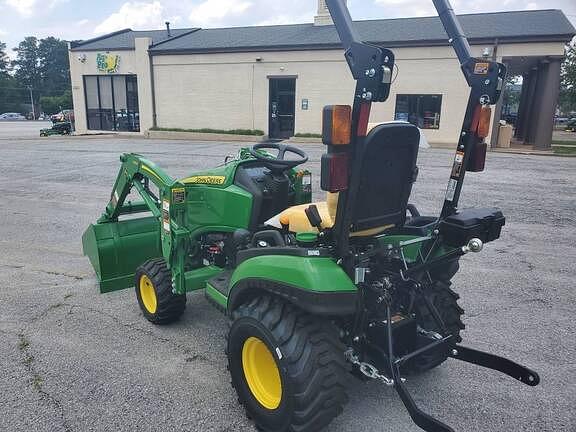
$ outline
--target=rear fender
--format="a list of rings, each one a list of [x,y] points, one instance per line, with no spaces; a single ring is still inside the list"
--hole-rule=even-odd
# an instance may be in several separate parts
[[[227,309],[229,313],[242,304],[254,297],[267,293],[278,296],[312,314],[326,316],[341,316],[354,314],[355,310],[356,286],[343,270],[331,258],[321,257],[310,257],[268,255],[251,258],[241,263],[233,273],[230,283],[230,292],[227,304]]]

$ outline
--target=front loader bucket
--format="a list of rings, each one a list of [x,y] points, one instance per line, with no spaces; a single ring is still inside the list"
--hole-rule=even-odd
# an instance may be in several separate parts
[[[97,275],[101,293],[116,291],[134,286],[134,275],[137,267],[150,259],[162,256],[160,241],[159,221],[155,216],[114,222],[91,224],[84,233],[82,238],[84,255],[88,256]]]

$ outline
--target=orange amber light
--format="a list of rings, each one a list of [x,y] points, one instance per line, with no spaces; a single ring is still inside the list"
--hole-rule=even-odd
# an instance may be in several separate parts
[[[351,107],[347,105],[334,105],[330,106],[325,106],[323,114],[323,142],[328,145],[346,145],[350,144],[351,136]]]
[[[489,134],[491,118],[491,114],[492,112],[491,107],[487,106],[483,106],[480,110],[477,131],[477,136],[480,138],[486,138]]]
[[[335,107],[333,114],[333,122],[332,139],[333,145],[347,145],[350,143],[351,133],[351,107],[347,105],[339,105]]]

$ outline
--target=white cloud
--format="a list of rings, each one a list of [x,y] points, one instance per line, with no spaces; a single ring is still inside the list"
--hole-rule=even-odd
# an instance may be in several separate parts
[[[221,22],[225,17],[241,15],[254,4],[252,2],[244,0],[207,0],[192,8],[189,19],[193,24],[203,26],[210,26]]]
[[[8,34],[7,33],[5,30],[1,29],[0,30],[0,36],[4,36]]]
[[[50,0],[48,3],[48,7],[49,9],[53,9],[62,4],[68,3],[71,0]]]
[[[6,0],[6,4],[14,9],[21,15],[25,17],[31,16],[34,12],[34,7],[36,3],[36,0]]]
[[[261,26],[280,25],[300,23],[312,22],[315,12],[313,13],[308,13],[296,16],[294,15],[286,15],[282,14],[276,15],[258,22],[254,25]]]
[[[375,4],[384,8],[390,17],[405,16],[428,16],[433,15],[434,9],[432,2],[429,1],[425,2],[418,0],[375,0]]]
[[[136,1],[130,2],[130,1],[123,4],[118,11],[111,15],[95,28],[94,33],[98,34],[107,33],[126,28],[136,28],[145,29],[158,28],[162,26],[164,21],[162,18],[164,9],[160,2],[161,1],[145,2]]]

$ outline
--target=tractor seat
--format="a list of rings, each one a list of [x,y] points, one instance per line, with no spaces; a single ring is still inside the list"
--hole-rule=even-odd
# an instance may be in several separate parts
[[[311,205],[315,205],[317,208],[322,220],[322,227],[326,229],[332,228],[335,222],[336,214],[338,203],[338,193],[333,193],[327,192],[327,201],[318,202],[310,204],[304,204],[288,208],[266,223],[270,225],[288,225],[291,232],[318,232],[317,228],[311,225],[304,211]],[[386,230],[394,227],[394,225],[386,225],[375,228],[351,233],[351,237],[363,237],[376,235]]]
[[[378,125],[370,131],[356,156],[360,162],[360,168],[353,174],[358,180],[356,190],[350,192],[355,194],[354,207],[349,215],[351,220],[350,233],[351,237],[360,237],[373,236],[393,227],[403,227],[406,221],[406,213],[413,183],[415,182],[418,174],[417,159],[421,135],[419,129],[412,124],[395,122]],[[282,224],[288,225],[291,232],[302,232],[317,231],[309,222],[305,212],[309,204],[288,208],[266,223],[280,228]],[[335,222],[339,197],[338,193],[328,193],[326,201],[316,203],[324,228],[331,228]]]

